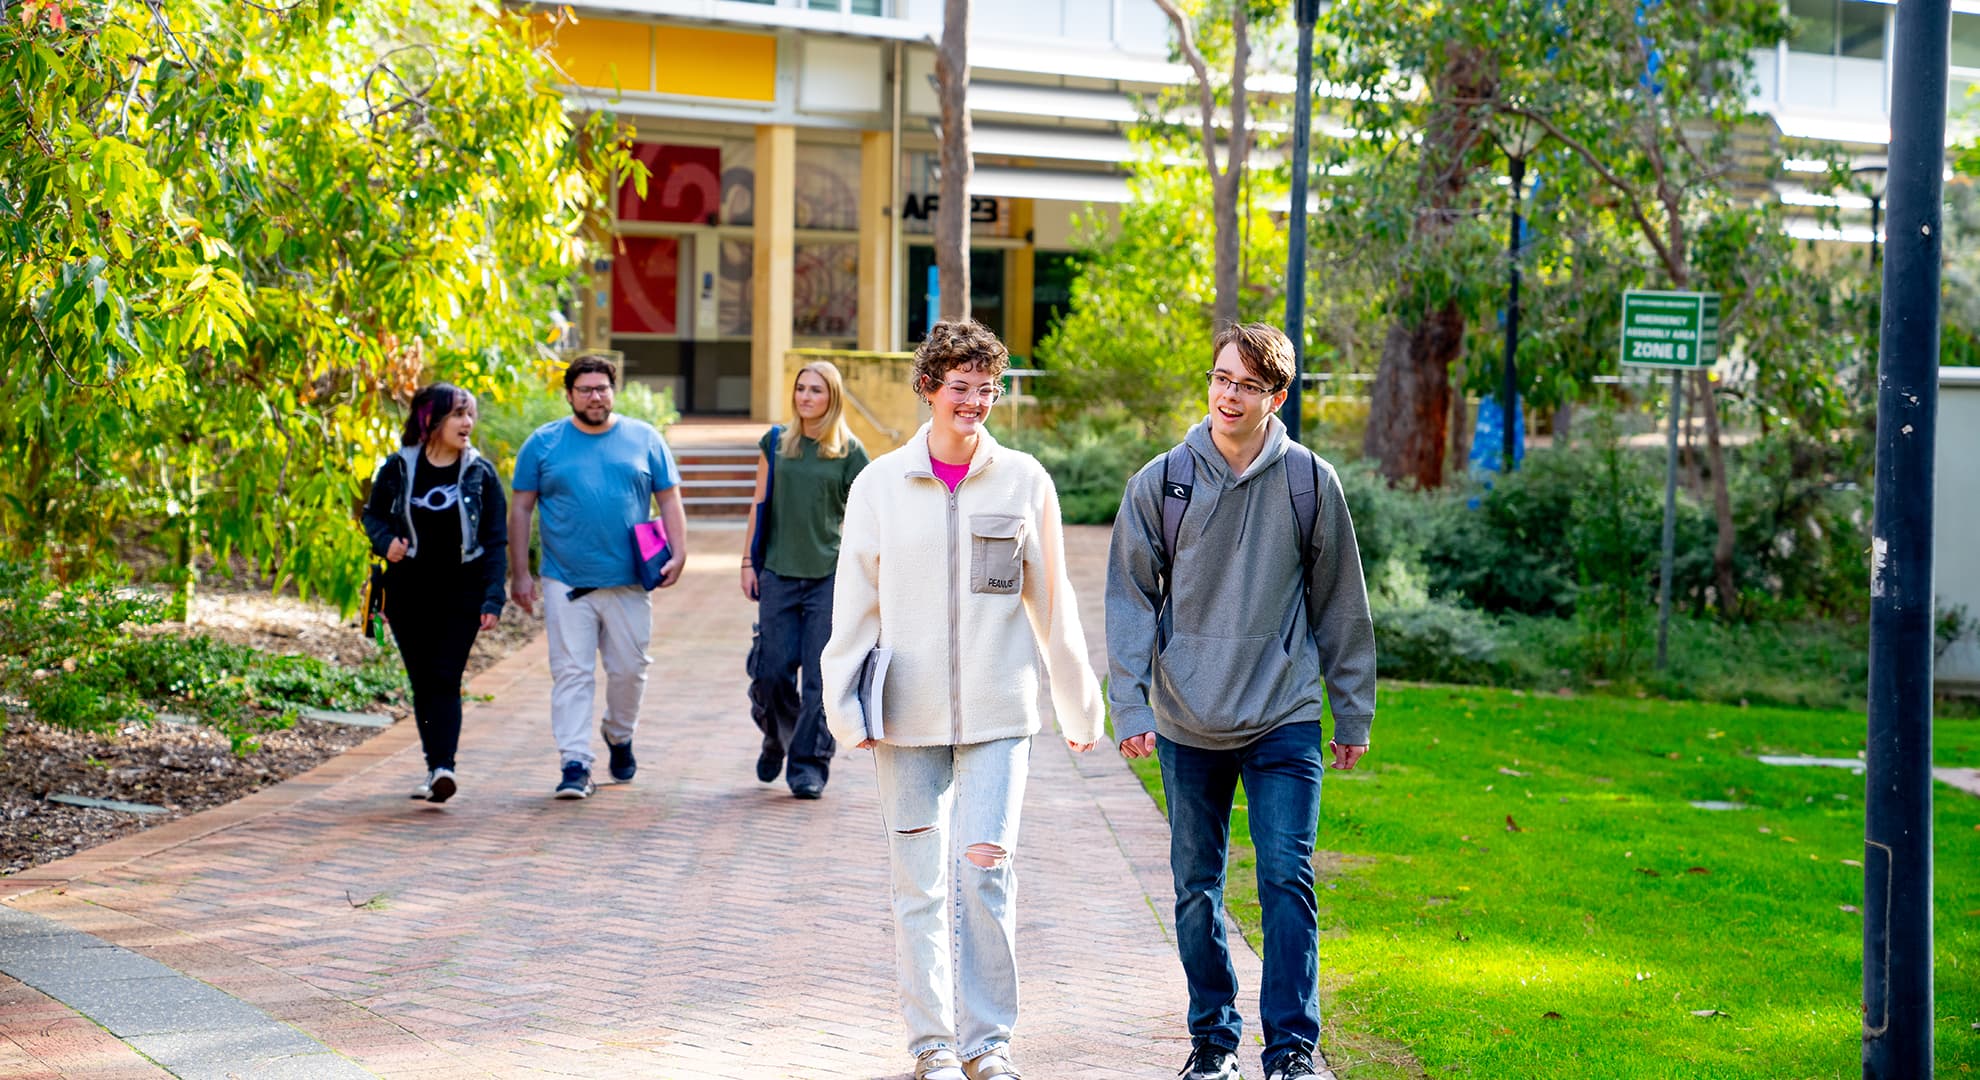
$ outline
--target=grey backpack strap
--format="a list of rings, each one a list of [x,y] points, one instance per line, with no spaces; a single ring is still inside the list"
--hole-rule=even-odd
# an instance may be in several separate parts
[[[1164,608],[1172,591],[1173,566],[1181,522],[1193,492],[1194,461],[1186,445],[1177,445],[1164,455],[1162,517],[1162,591]]]
[[[1310,630],[1314,629],[1313,621],[1318,610],[1312,590],[1312,578],[1315,561],[1313,539],[1317,529],[1319,468],[1318,457],[1310,449],[1296,443],[1287,456],[1287,477],[1294,518],[1299,530],[1299,551],[1302,569],[1302,583],[1307,601]],[[1305,458],[1305,468],[1301,468],[1296,458]]]
[[[1194,461],[1185,444],[1174,447],[1164,456],[1162,526],[1163,550],[1167,560],[1173,560],[1182,519],[1193,493]]]

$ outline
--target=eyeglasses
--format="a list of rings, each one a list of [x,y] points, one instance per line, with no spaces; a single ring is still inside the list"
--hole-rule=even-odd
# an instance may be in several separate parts
[[[614,388],[609,384],[604,385],[578,386],[572,388],[572,394],[581,397],[610,397]]]
[[[980,386],[971,386],[965,383],[953,382],[944,384],[943,389],[949,400],[960,404],[974,400],[986,405],[994,404],[1002,394],[1002,388],[995,383],[987,383]]]
[[[1205,373],[1214,392],[1222,393],[1227,390],[1235,389],[1241,396],[1254,399],[1272,393],[1270,389],[1245,380],[1234,380],[1220,372],[1213,370]]]

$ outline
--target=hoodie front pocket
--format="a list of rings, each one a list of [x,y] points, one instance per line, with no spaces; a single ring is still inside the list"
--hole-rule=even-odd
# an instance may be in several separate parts
[[[971,535],[971,591],[980,594],[1017,594],[1022,590],[1025,519],[1020,515],[998,514],[971,514],[969,520]]]
[[[1173,636],[1157,657],[1153,668],[1156,710],[1186,721],[1184,726],[1205,732],[1241,727],[1273,713],[1293,675],[1293,664],[1276,635],[1218,637],[1178,634]]]

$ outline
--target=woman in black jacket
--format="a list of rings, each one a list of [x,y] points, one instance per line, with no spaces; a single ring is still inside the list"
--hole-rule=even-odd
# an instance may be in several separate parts
[[[402,449],[380,464],[361,518],[375,554],[386,559],[384,613],[404,659],[429,774],[411,796],[439,804],[456,793],[455,760],[462,720],[461,694],[465,665],[478,632],[493,628],[504,606],[507,563],[507,505],[497,470],[469,442],[478,415],[474,396],[448,383],[436,381],[416,393],[402,435]]]

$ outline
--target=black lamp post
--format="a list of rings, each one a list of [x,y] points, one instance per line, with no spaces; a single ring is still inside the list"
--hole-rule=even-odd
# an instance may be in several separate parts
[[[1296,0],[1295,10],[1298,32],[1298,51],[1295,114],[1293,129],[1285,330],[1293,349],[1295,364],[1291,390],[1279,413],[1292,441],[1300,441],[1305,361],[1305,313],[1307,202],[1310,143],[1313,35],[1322,0]]]
[[[1881,212],[1888,180],[1889,166],[1887,161],[1879,159],[1867,159],[1861,164],[1853,166],[1850,171],[1852,176],[1862,178],[1871,204],[1871,264],[1873,271],[1881,264]]]

